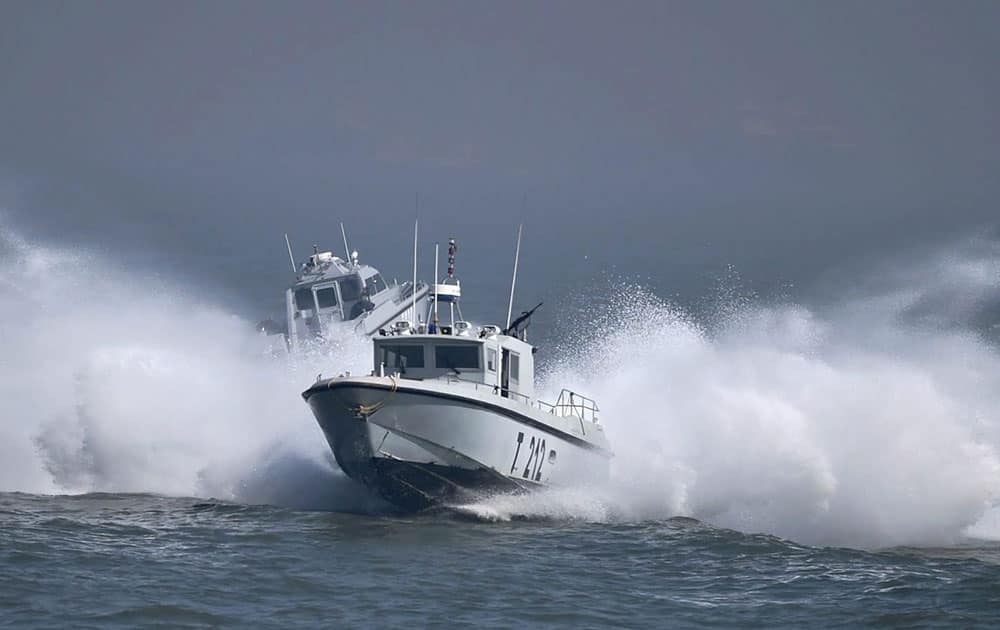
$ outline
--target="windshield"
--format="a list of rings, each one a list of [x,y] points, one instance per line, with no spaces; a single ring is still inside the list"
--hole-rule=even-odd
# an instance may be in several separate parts
[[[386,289],[387,288],[380,274],[377,273],[369,278],[365,281],[365,287],[368,291],[369,295],[374,295]]]
[[[339,282],[341,297],[344,302],[351,302],[360,299],[362,288],[362,284],[360,278],[356,275],[340,280]]]
[[[335,307],[338,305],[335,289],[334,287],[324,287],[326,288],[317,289],[316,294],[318,304],[320,309]]]
[[[295,304],[297,309],[301,311],[304,310],[313,310],[315,306],[313,298],[313,294],[310,288],[303,288],[295,291]]]
[[[435,347],[435,365],[437,368],[458,369],[466,369],[479,370],[479,345],[439,345]]]
[[[424,358],[423,345],[382,345],[382,361],[387,369],[399,369],[405,371],[406,368],[424,368]]]

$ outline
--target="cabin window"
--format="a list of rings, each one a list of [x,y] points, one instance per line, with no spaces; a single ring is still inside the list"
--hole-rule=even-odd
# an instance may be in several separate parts
[[[295,304],[297,309],[301,311],[315,309],[315,305],[312,290],[309,288],[303,288],[295,291]]]
[[[492,349],[488,349],[487,354],[487,366],[489,371],[494,372],[496,371],[496,364],[497,354],[496,350]]]
[[[339,282],[341,297],[345,303],[355,301],[361,298],[362,286],[361,279],[357,276],[351,276],[341,280]]]
[[[422,345],[382,345],[382,361],[388,369],[399,369],[404,372],[406,368],[424,368],[424,349]]]
[[[437,368],[460,369],[469,369],[476,370],[480,369],[479,358],[480,360],[479,345],[437,345],[435,348],[435,365]]]
[[[329,287],[325,288],[319,289],[316,292],[316,296],[319,308],[323,309],[328,308],[336,307],[338,303],[337,302],[336,292],[334,287]]]
[[[386,285],[380,274],[377,273],[365,280],[365,286],[370,296],[372,296],[386,289]]]
[[[510,353],[509,358],[509,376],[510,380],[515,381],[519,381],[519,356],[514,353]]]

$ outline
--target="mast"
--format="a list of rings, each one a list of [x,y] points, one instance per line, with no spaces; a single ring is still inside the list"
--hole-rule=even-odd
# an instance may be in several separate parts
[[[521,236],[523,224],[519,224],[516,246],[515,256],[512,280],[506,325],[509,328],[511,320],[513,302],[517,275],[519,256],[519,252],[521,240]]]
[[[413,324],[416,325],[417,310],[416,306],[417,302],[417,263],[418,229],[418,219],[415,219],[414,230],[413,261],[413,283],[411,288],[412,294],[412,310]]]
[[[435,255],[434,278],[434,298],[433,317],[433,321],[435,328],[435,333],[439,321],[438,314],[438,287],[439,281],[438,277],[439,269],[438,271],[439,257],[439,247],[438,243],[435,243]]]
[[[455,264],[455,256],[457,249],[455,238],[449,238],[447,281],[453,281],[457,286],[457,282],[454,278]],[[450,317],[452,328],[455,324],[455,317],[454,313],[455,309],[455,300],[449,300],[450,313]]]

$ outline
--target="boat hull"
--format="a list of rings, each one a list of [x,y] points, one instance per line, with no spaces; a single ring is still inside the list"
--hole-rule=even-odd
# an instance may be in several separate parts
[[[584,436],[563,431],[549,423],[545,413],[516,402],[490,394],[448,391],[446,386],[373,377],[347,377],[318,383],[303,394],[312,410],[343,472],[405,510],[419,510],[435,505],[459,505],[501,493],[517,493],[548,486],[564,486],[590,483],[606,477],[610,453]]]

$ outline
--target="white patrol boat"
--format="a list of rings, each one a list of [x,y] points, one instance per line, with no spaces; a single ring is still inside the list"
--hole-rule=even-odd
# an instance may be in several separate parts
[[[261,322],[260,329],[267,334],[284,334],[287,348],[294,351],[306,341],[330,336],[333,329],[338,328],[369,336],[403,316],[412,318],[417,309],[427,302],[430,287],[417,280],[388,284],[376,268],[359,262],[358,251],[351,252],[347,261],[328,251],[321,251],[314,245],[312,254],[297,268],[286,236],[286,245],[293,270],[296,274],[295,281],[285,292],[286,325],[283,329],[272,322]],[[344,234],[344,250],[348,252],[346,234]]]
[[[533,309],[502,328],[490,324],[474,330],[468,322],[452,319],[450,326],[438,325],[438,302],[448,303],[453,316],[462,291],[454,275],[454,240],[450,241],[448,279],[436,285],[426,326],[400,321],[374,338],[374,369],[370,375],[320,379],[302,394],[314,413],[343,472],[403,509],[417,510],[436,505],[459,505],[496,493],[517,492],[543,487],[584,484],[606,478],[612,453],[599,421],[597,405],[590,399],[564,389],[553,404],[535,399],[533,357],[535,348],[526,342],[526,329]]]

